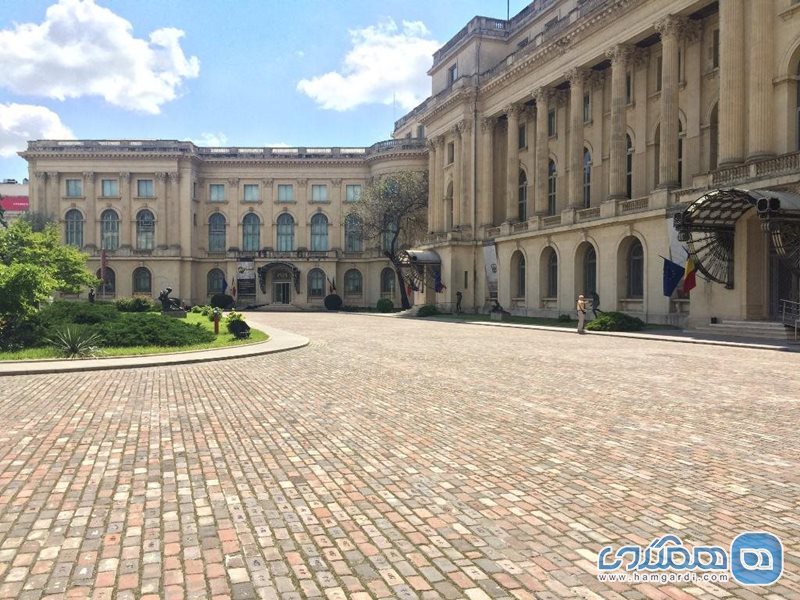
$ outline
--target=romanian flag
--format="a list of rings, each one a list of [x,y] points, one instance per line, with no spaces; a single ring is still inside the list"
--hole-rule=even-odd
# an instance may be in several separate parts
[[[696,287],[696,267],[694,262],[690,256],[687,260],[684,273],[684,278],[683,289],[684,293],[688,293],[691,290]]]
[[[662,257],[664,261],[663,276],[663,292],[665,296],[670,297],[684,276],[685,271],[684,267],[677,263]]]

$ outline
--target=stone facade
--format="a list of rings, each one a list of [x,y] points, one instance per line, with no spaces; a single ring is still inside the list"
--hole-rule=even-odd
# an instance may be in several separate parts
[[[389,297],[399,306],[399,292],[393,279],[381,276],[389,264],[379,249],[346,237],[348,206],[373,177],[401,170],[424,170],[427,162],[423,139],[382,141],[368,148],[203,148],[182,141],[31,141],[22,156],[29,161],[31,210],[44,212],[61,223],[65,242],[77,245],[90,254],[90,269],[100,269],[102,249],[106,248],[107,266],[112,272],[116,285],[100,291],[100,296],[157,295],[165,287],[173,288],[172,295],[193,303],[204,303],[227,282],[229,294],[236,286],[238,305],[287,304],[300,307],[321,307],[332,281],[347,306],[373,306],[380,297]]]
[[[669,257],[671,213],[712,189],[729,188],[797,190],[800,183],[800,82],[800,6],[794,0],[558,0],[536,1],[508,21],[476,17],[434,55],[431,97],[396,123],[395,137],[413,136],[423,125],[429,140],[430,234],[424,247],[441,254],[446,288],[442,294],[427,293],[425,300],[451,305],[460,289],[465,310],[487,308],[490,298],[482,247],[489,244],[496,247],[499,303],[519,314],[552,316],[574,312],[576,295],[596,289],[604,310],[623,310],[653,322],[702,323],[711,317],[761,319],[774,317],[779,297],[797,297],[798,281],[777,262],[753,210],[736,223],[735,284],[731,289],[701,279],[691,295],[662,295],[662,256]]]

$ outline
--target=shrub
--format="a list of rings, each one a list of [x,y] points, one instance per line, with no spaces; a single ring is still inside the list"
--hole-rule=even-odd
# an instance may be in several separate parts
[[[232,334],[239,339],[244,339],[249,337],[250,333],[250,326],[246,323],[242,314],[237,312],[231,312],[226,318],[226,325],[228,332]]]
[[[417,316],[422,317],[426,317],[433,316],[441,314],[441,313],[435,305],[423,305],[418,311]]]
[[[208,311],[203,312],[203,315],[207,317],[209,321],[214,322],[218,316],[221,320],[222,311],[218,308],[213,308],[209,307]]]
[[[216,308],[229,309],[233,307],[234,303],[233,297],[227,294],[214,294],[210,300],[210,306]]]
[[[97,351],[97,345],[100,340],[100,336],[96,333],[71,327],[66,327],[65,329],[56,332],[51,338],[45,340],[52,345],[64,356],[71,359],[76,358],[94,357]]]
[[[382,298],[377,301],[376,307],[379,312],[384,313],[388,313],[392,311],[394,307],[392,300],[388,298]]]
[[[327,310],[336,311],[341,309],[343,304],[342,298],[336,294],[330,294],[324,298],[324,304]]]
[[[196,306],[191,307],[190,312],[196,314],[204,314],[203,310],[207,307],[200,305],[194,305]]]
[[[641,319],[619,312],[604,312],[598,317],[587,324],[585,329],[596,331],[639,331],[643,329],[645,324]]]
[[[43,308],[39,313],[39,317],[44,327],[50,331],[72,324],[95,324],[117,319],[120,314],[113,303],[97,302],[93,303],[62,301],[57,301]]]
[[[0,349],[7,351],[14,351],[33,346],[40,345],[45,335],[41,320],[37,314],[26,317],[9,317],[5,319],[0,318]]]
[[[557,320],[560,322],[569,322],[573,320],[571,316],[567,314],[560,314]]]
[[[190,324],[178,319],[151,313],[122,313],[118,319],[112,323],[103,323],[95,328],[102,341],[100,345],[109,346],[178,346],[212,342],[215,338],[213,332],[207,330],[199,324]]]
[[[132,297],[130,298],[120,298],[115,300],[114,304],[118,311],[123,312],[156,312],[161,310],[160,305],[151,299],[144,297]]]

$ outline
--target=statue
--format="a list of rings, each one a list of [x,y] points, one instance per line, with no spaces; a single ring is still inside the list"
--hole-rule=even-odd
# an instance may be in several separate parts
[[[162,312],[166,312],[178,310],[182,310],[180,299],[171,297],[168,295],[172,292],[172,288],[168,287],[163,290],[159,294],[158,298],[162,305]]]

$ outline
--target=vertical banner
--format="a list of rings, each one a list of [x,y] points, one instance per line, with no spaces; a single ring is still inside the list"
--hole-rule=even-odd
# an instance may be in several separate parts
[[[485,270],[486,272],[487,286],[490,299],[496,299],[498,292],[498,273],[496,247],[493,241],[483,246]]]
[[[239,296],[255,296],[256,292],[256,281],[254,260],[243,260],[237,263],[237,270],[236,281],[234,286]]]

